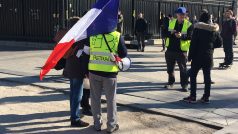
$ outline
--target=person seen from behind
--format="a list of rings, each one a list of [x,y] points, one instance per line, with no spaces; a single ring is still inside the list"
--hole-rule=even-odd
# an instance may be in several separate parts
[[[183,99],[185,101],[191,103],[196,103],[197,94],[196,93],[197,87],[197,83],[196,79],[199,71],[201,69],[203,70],[204,80],[205,84],[204,93],[200,100],[203,103],[209,103],[210,92],[211,88],[211,70],[213,66],[213,57],[214,49],[222,46],[222,39],[220,35],[219,34],[219,26],[218,24],[214,24],[210,22],[210,15],[207,10],[207,12],[203,12],[200,17],[199,22],[194,25],[194,29],[192,37],[191,44],[189,52],[188,61],[191,61],[190,78],[191,82],[190,83],[191,89],[190,96],[187,97]]]
[[[71,47],[67,53],[66,64],[64,69],[63,74],[65,77],[70,79],[70,112],[71,126],[74,127],[85,127],[89,126],[89,123],[87,123],[81,120],[81,116],[82,117],[80,108],[81,106],[81,102],[83,94],[83,83],[85,76],[87,73],[87,68],[88,64],[87,57],[89,61],[89,56],[86,55],[85,52],[82,51],[82,53],[86,59],[84,60],[79,59],[80,56],[81,58],[81,55],[77,57],[77,54],[79,50],[84,48],[85,40],[81,40],[83,41],[77,42]],[[71,27],[75,24],[76,24],[79,19],[79,17],[74,17],[70,19],[70,27]]]
[[[103,123],[102,118],[101,101],[101,97],[104,90],[106,98],[107,106],[107,128],[106,130],[109,134],[119,130],[117,115],[116,93],[117,87],[117,77],[119,70],[118,66],[115,62],[115,58],[114,55],[117,55],[121,58],[125,58],[127,55],[127,49],[125,45],[124,41],[119,32],[113,31],[114,32],[103,34],[96,35],[90,37],[90,53],[89,72],[89,76],[91,92],[91,106],[93,115],[94,123],[94,129],[101,132]]]

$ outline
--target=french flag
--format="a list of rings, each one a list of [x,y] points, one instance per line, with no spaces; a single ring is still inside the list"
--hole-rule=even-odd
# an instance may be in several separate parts
[[[60,41],[56,46],[47,60],[45,64],[42,68],[40,72],[40,80],[43,80],[44,76],[53,68],[54,68],[57,63],[71,47],[74,43],[89,37],[95,35],[112,32],[116,29],[117,24],[118,20],[118,16],[119,0],[98,0],[91,10],[90,10],[72,27]]]

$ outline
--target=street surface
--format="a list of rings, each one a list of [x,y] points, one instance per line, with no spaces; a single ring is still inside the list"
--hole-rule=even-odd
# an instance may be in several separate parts
[[[118,94],[117,98],[119,103],[133,108],[137,108],[159,114],[164,114],[169,116],[173,116],[193,121],[215,126],[222,127],[230,126],[238,121],[238,96],[237,92],[238,88],[237,84],[238,80],[237,74],[238,74],[237,66],[238,56],[238,47],[234,49],[235,62],[232,68],[228,70],[219,70],[218,67],[219,63],[223,61],[224,54],[223,49],[217,49],[214,56],[215,64],[212,73],[212,79],[217,83],[212,86],[211,99],[211,104],[207,105],[201,104],[192,105],[179,101],[184,97],[188,96],[189,93],[184,93],[179,91],[180,87],[179,80],[179,72],[176,72],[176,81],[177,83],[174,90],[165,90],[163,87],[167,80],[166,66],[163,52],[160,52],[161,48],[160,46],[148,46],[145,53],[137,52],[134,50],[129,50],[130,57],[132,57],[133,65],[130,71],[121,73],[119,75],[118,82],[119,80]],[[62,72],[58,71],[52,70],[45,79],[41,82],[38,77],[40,68],[44,63],[51,51],[47,50],[42,50],[7,47],[0,45],[0,81],[3,80],[19,82],[24,86],[34,85],[43,88],[50,89],[58,93],[68,93],[69,81],[61,76]],[[203,77],[201,71],[198,77],[198,99],[203,95]]]
[[[37,87],[25,85],[22,85],[18,83],[6,82],[0,82],[0,114],[0,134],[39,134],[37,133],[50,134],[54,133],[61,134],[104,134],[105,130],[100,133],[96,133],[92,127],[92,118],[85,116],[83,120],[90,122],[91,126],[87,128],[73,128],[69,127],[70,123],[69,118],[69,99],[67,95],[60,93],[50,89],[44,89]],[[176,119],[159,115],[153,114],[149,114],[128,108],[119,106],[118,109],[120,128],[121,128],[118,134],[189,134],[198,132],[201,134],[208,134],[213,132],[216,130],[194,123],[181,121]],[[103,104],[104,118],[104,129],[106,129],[106,113],[105,104]]]

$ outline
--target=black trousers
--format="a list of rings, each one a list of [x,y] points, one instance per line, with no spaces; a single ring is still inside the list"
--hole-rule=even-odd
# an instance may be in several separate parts
[[[175,83],[175,74],[174,72],[176,63],[178,64],[180,71],[180,83],[182,87],[185,86],[189,85],[188,84],[187,67],[186,62],[187,64],[187,54],[186,52],[182,53],[184,52],[174,52],[166,51],[165,56],[166,61],[167,65],[167,72],[169,76],[168,83],[169,85],[170,83],[170,85]]]
[[[90,110],[91,108],[90,103],[89,105],[90,91],[89,89],[83,89],[83,94],[81,102],[81,106],[83,109],[87,109]]]
[[[163,50],[165,50],[166,42],[166,38],[163,38],[162,36],[162,44]]]
[[[138,43],[138,49],[146,48],[145,47],[145,34],[141,32],[137,32],[137,35],[136,35]]]
[[[197,83],[197,76],[200,69],[204,70],[203,71],[205,86],[204,94],[203,96],[207,98],[211,97],[210,96],[211,84],[211,67],[206,65],[206,64],[203,65],[199,63],[193,62],[192,63],[191,68],[189,73],[190,75],[190,82],[191,80],[190,84],[191,88],[190,86],[191,91],[190,95],[191,97],[195,97],[196,99]]]
[[[224,63],[228,65],[231,65],[233,62],[233,55],[234,57],[233,51],[233,47],[234,43],[233,39],[223,39],[223,44],[225,55]]]

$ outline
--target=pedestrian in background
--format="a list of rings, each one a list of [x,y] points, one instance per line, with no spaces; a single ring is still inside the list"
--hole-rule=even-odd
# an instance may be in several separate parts
[[[234,36],[234,45],[238,45],[236,43],[237,35],[238,33],[236,32]],[[238,25],[237,16],[235,16],[233,17],[236,22],[236,29],[238,29]]]
[[[139,13],[138,18],[136,21],[135,28],[135,32],[137,39],[138,45],[137,49],[138,53],[140,51],[144,52],[145,48],[145,38],[147,31],[147,26],[148,28],[147,21],[144,19],[143,14],[144,13]]]
[[[228,67],[233,64],[233,52],[234,38],[235,34],[236,36],[237,31],[237,27],[236,22],[233,17],[233,11],[229,10],[228,9],[225,13],[225,18],[227,19],[223,22],[222,27],[221,35],[223,39],[223,46],[225,54],[224,63],[222,63],[221,62],[220,67],[226,67],[224,68]]]
[[[93,115],[94,123],[94,127],[97,131],[101,131],[102,124],[103,124],[102,120],[101,101],[101,96],[103,91],[105,91],[106,98],[107,102],[107,132],[111,133],[117,131],[119,127],[117,119],[117,111],[116,98],[117,80],[117,76],[119,69],[114,60],[114,55],[118,55],[121,59],[127,56],[127,49],[125,45],[124,41],[119,32],[115,31],[107,34],[101,34],[94,36],[90,36],[90,56],[89,71],[90,71],[89,75],[91,91],[91,106]]]
[[[182,91],[187,92],[188,90],[188,84],[187,67],[186,62],[187,64],[187,53],[189,49],[191,37],[192,37],[192,23],[188,21],[185,17],[187,16],[186,13],[186,8],[184,7],[179,7],[176,12],[177,18],[178,19],[172,19],[169,23],[169,25],[166,31],[166,44],[167,50],[165,54],[166,63],[167,63],[168,82],[165,86],[165,88],[170,89],[172,89],[174,85],[175,81],[175,74],[174,72],[176,63],[178,63],[178,64],[180,71],[180,77],[182,89]]]
[[[119,11],[118,14],[118,18],[117,31],[121,33],[122,35],[123,33],[123,27],[124,19],[123,15],[121,11]]]
[[[170,14],[167,16],[165,16],[162,12],[161,17],[162,17],[161,20],[161,27],[160,25],[161,29],[161,33],[162,43],[163,50],[162,48],[161,52],[164,52],[166,48],[165,46],[166,38],[166,29],[167,29],[169,25],[169,21],[172,19],[172,15]]]
[[[201,68],[203,71],[205,87],[204,94],[200,101],[204,103],[209,103],[210,92],[211,88],[211,70],[213,66],[213,57],[214,49],[222,46],[222,39],[220,35],[219,34],[219,26],[218,24],[214,24],[210,22],[210,15],[207,10],[207,12],[203,12],[200,17],[199,22],[194,25],[194,29],[189,52],[188,61],[192,61],[191,66],[190,73],[190,77],[191,83],[190,81],[191,89],[190,96],[183,99],[185,101],[191,103],[195,103],[197,95],[196,94],[197,87],[197,83],[196,79],[199,71]]]
[[[197,17],[198,16],[194,15],[192,22],[193,25],[197,23],[198,22]]]
[[[76,55],[77,55],[78,50],[83,49],[86,40],[83,40],[79,42],[76,42],[68,52],[67,51],[65,70],[64,68],[63,74],[65,77],[70,79],[70,112],[71,126],[74,127],[86,127],[90,124],[81,120],[81,113],[80,109],[81,105],[80,104],[82,99],[83,93],[83,83],[85,75],[87,72],[87,70],[88,62],[82,63]],[[79,17],[74,17],[72,19],[71,17],[69,24],[71,28],[74,24],[76,24],[79,19]]]

